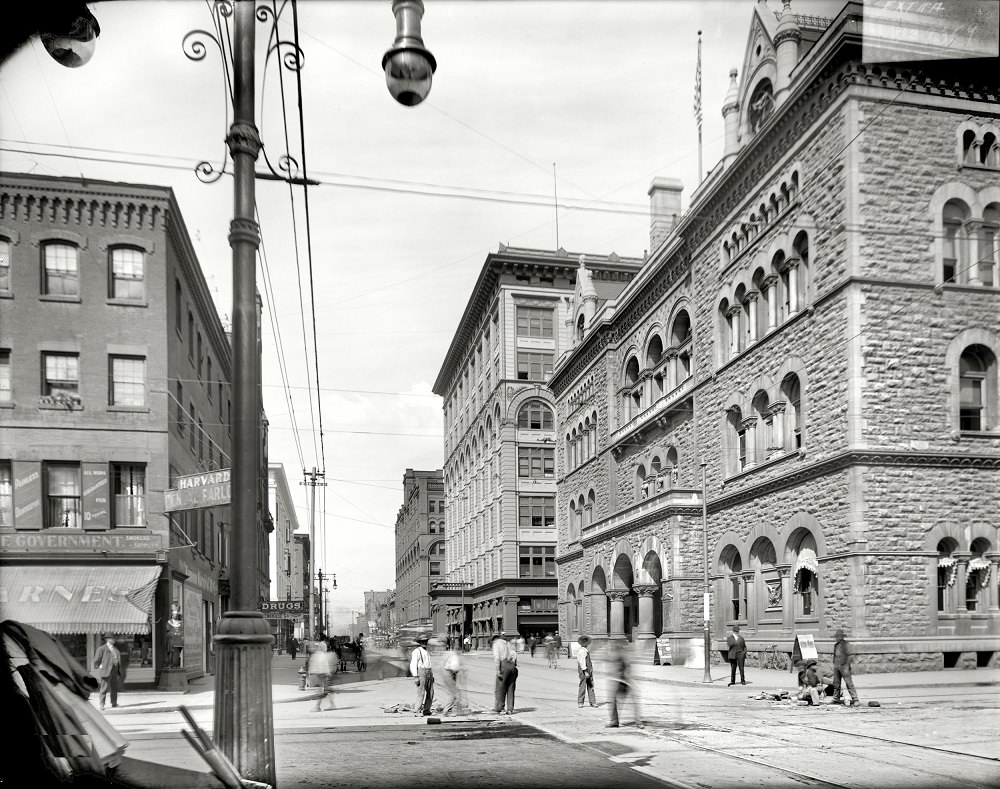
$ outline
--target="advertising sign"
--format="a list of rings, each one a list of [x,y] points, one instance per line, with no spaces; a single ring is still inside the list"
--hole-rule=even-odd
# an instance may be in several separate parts
[[[83,463],[82,468],[83,484],[82,497],[84,529],[108,529],[110,525],[109,490],[109,478],[107,464]]]
[[[41,529],[43,525],[41,501],[42,495],[41,467],[39,463],[14,460],[13,465],[13,486],[14,522],[18,529]]]
[[[61,553],[75,553],[92,554],[104,551],[111,553],[148,553],[160,550],[164,547],[164,535],[157,533],[142,533],[126,534],[114,532],[79,533],[13,532],[0,532],[0,553],[24,553],[57,551]]]
[[[164,490],[164,512],[170,512],[185,510],[207,508],[231,504],[230,468],[217,471],[177,477],[177,488]]]
[[[272,600],[261,602],[261,612],[268,618],[293,619],[305,614],[307,609],[307,602],[304,600],[286,600],[284,601]]]

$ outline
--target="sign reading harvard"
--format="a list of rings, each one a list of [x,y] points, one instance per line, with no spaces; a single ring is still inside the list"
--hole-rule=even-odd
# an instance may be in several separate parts
[[[183,510],[207,508],[231,504],[230,468],[216,471],[183,476],[176,478],[177,488],[164,490],[164,512]]]

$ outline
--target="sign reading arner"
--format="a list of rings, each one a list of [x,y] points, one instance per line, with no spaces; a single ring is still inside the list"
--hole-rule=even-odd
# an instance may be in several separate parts
[[[164,512],[214,507],[230,504],[231,500],[230,469],[225,469],[217,471],[177,477],[177,488],[164,490]]]

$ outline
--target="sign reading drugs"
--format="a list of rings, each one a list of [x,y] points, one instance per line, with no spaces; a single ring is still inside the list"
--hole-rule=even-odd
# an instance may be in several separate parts
[[[230,468],[216,471],[183,476],[176,478],[177,488],[164,490],[164,512],[215,507],[231,504]]]
[[[294,618],[304,614],[307,608],[307,604],[305,600],[270,600],[268,601],[262,601],[260,610],[267,618]]]

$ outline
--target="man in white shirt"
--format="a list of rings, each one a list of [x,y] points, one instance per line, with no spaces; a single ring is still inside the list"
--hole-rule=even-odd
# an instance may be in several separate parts
[[[457,637],[453,642],[443,665],[443,671],[442,680],[449,697],[445,704],[442,714],[448,716],[459,714],[464,714],[468,712],[459,683],[461,682],[461,646]]]
[[[431,706],[433,698],[433,687],[434,681],[429,654],[426,648],[429,639],[426,635],[422,635],[417,638],[417,645],[411,656],[410,673],[415,678],[417,687],[417,695],[414,716],[426,716],[431,714]]]
[[[500,634],[494,634],[491,639],[491,645],[493,657],[497,672],[496,678],[494,713],[513,715],[516,683],[518,673],[516,652]],[[503,709],[506,701],[506,710]]]
[[[579,684],[578,689],[578,706],[583,708],[585,696],[588,699],[591,707],[597,707],[593,678],[593,667],[589,649],[591,641],[589,636],[583,635],[578,638],[579,648],[577,654]]]

